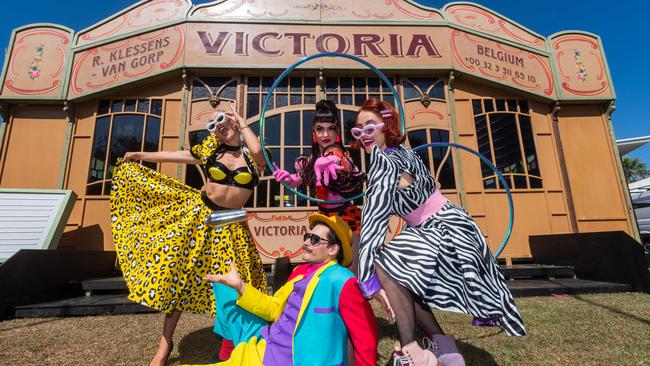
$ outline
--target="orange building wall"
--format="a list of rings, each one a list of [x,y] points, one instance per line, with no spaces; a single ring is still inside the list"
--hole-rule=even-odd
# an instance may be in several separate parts
[[[573,106],[563,106],[558,115],[559,126],[576,213],[579,232],[592,232],[618,230],[624,231],[633,236],[633,229],[629,219],[622,187],[618,172],[607,120],[604,114],[604,109],[596,105],[577,105]]]
[[[66,116],[61,106],[30,106],[13,108],[6,128],[4,142],[0,155],[0,187],[7,188],[45,188],[50,189],[57,188],[61,162],[61,157],[65,140]]]

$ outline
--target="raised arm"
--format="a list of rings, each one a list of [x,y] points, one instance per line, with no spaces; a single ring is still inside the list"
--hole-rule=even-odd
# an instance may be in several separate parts
[[[127,152],[122,159],[125,161],[138,161],[142,160],[150,162],[172,162],[190,164],[197,165],[202,163],[193,156],[189,150],[181,150],[179,151],[169,151],[147,152]]]
[[[260,141],[258,137],[251,129],[246,121],[236,110],[232,102],[229,103],[231,111],[226,113],[226,117],[233,120],[239,127],[245,144],[250,152],[253,159],[258,166],[262,167],[266,166],[266,161],[262,152]]]

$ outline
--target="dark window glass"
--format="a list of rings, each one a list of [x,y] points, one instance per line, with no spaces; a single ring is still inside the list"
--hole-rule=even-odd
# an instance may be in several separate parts
[[[491,133],[495,158],[495,166],[504,173],[524,173],[523,167],[515,117],[513,114],[495,113],[489,115]]]
[[[492,161],[492,155],[490,147],[489,132],[487,128],[486,119],[486,115],[480,115],[475,117],[475,126],[477,134],[478,151],[489,160]],[[481,164],[482,176],[486,177],[494,173],[491,168],[485,164]]]
[[[185,183],[188,185],[197,189],[201,189],[203,187],[204,183],[203,179],[200,173],[201,165],[191,165],[187,164],[185,168],[186,170]],[[206,138],[209,133],[207,130],[199,130],[195,131],[191,131],[188,135],[189,139],[190,149],[194,146],[202,142]]]
[[[227,86],[223,89],[219,95],[220,98],[235,100],[237,99],[237,83],[233,82]]]
[[[328,77],[327,76],[325,85],[326,84],[325,89],[326,87],[326,93],[337,93],[338,91],[338,79],[334,77]]]
[[[340,78],[340,84],[341,92],[346,93],[351,93],[352,91],[352,79],[350,78]]]
[[[415,99],[419,99],[421,96],[421,94],[411,82],[406,81],[403,83],[404,95],[405,100]]]
[[[274,81],[272,77],[263,77],[262,80],[262,92],[267,93],[272,85]]]
[[[431,147],[434,164],[436,171],[437,177],[443,189],[456,189],[454,172],[453,157],[451,148],[439,146],[441,147]],[[445,130],[431,129],[430,132],[430,140],[432,143],[439,142],[449,142],[449,132]]]
[[[373,93],[373,92],[376,93],[380,91],[379,86],[379,79],[377,78],[368,78],[368,92]]]
[[[291,95],[290,98],[290,104],[293,105],[298,105],[302,103],[302,96],[300,95]]]
[[[136,110],[136,106],[137,100],[133,99],[127,99],[125,102],[124,111],[127,112],[135,112]]]
[[[365,95],[366,89],[366,85],[365,78],[353,78],[354,89],[355,93],[364,93]]]
[[[415,148],[419,146],[427,144],[426,130],[420,129],[419,130],[415,130],[407,132],[407,137],[411,148]],[[422,149],[415,152],[421,159],[427,167],[431,168],[428,155],[428,149]]]
[[[113,127],[111,135],[109,153],[109,169],[106,175],[106,179],[112,178],[112,169],[118,158],[122,157],[126,152],[133,151],[141,151],[144,125],[144,116],[140,115],[126,114],[121,115],[114,115],[113,123]]]
[[[304,91],[307,93],[315,93],[316,81],[316,79],[312,77],[305,77],[304,80]]]
[[[491,99],[484,99],[483,101],[485,113],[493,112],[494,111],[493,100]]]
[[[512,112],[517,112],[517,104],[516,100],[509,99],[508,101],[507,99],[508,110]]]
[[[264,180],[259,183],[256,189],[257,193],[256,198],[256,207],[268,207],[267,205],[268,185],[270,181],[268,180]]]
[[[514,182],[514,187],[517,188],[527,188],[527,185],[526,176],[519,175],[515,175],[513,176]]]
[[[519,102],[520,112],[523,113],[528,114],[529,112],[529,108],[528,104],[526,100],[520,100]]]
[[[249,118],[257,115],[260,113],[259,100],[259,95],[255,94],[249,94],[247,97],[247,109],[246,118]]]
[[[288,90],[288,81],[286,77],[280,81],[277,86],[275,92],[284,93],[286,93]]]
[[[338,95],[336,94],[328,94],[327,96],[326,94],[326,99],[331,101],[336,104],[338,103]]]
[[[295,173],[295,168],[294,164],[297,158],[301,155],[300,150],[299,148],[285,148],[284,151],[284,164],[281,168],[293,173]],[[276,164],[280,163],[278,161]]]
[[[149,111],[149,100],[147,99],[140,99],[138,102],[138,109],[137,111],[141,113],[148,113]]]
[[[351,128],[353,128],[356,121],[356,113],[351,111],[343,111],[343,137],[345,145],[349,145],[355,141],[351,134]]]
[[[355,106],[362,106],[366,99],[366,96],[362,94],[361,95],[357,94],[355,96]]]
[[[118,113],[122,112],[123,106],[123,100],[113,100],[111,110],[112,113]]]
[[[288,105],[288,95],[284,94],[278,94],[280,95],[276,95],[276,106],[277,108],[284,107]]]
[[[162,114],[162,100],[160,99],[152,99],[151,102],[151,114],[161,116]]]
[[[428,93],[429,97],[435,99],[444,100],[446,99],[445,94],[444,87],[444,83],[441,81],[437,81],[435,85],[430,89]]]
[[[316,96],[311,94],[308,94],[304,96],[304,104],[309,105],[315,105],[316,103]]]
[[[264,128],[264,138],[267,145],[280,146],[280,115],[274,115],[266,118]]]
[[[104,173],[110,124],[110,116],[103,117],[97,118],[95,127],[89,171],[88,181],[89,185],[87,190],[87,194],[101,194],[101,182],[104,178]],[[90,185],[95,182],[99,182],[98,184]]]
[[[289,112],[285,114],[284,135],[284,146],[300,146],[300,114],[299,110],[294,112]]]
[[[259,122],[253,122],[255,123],[250,123],[249,125],[252,131],[258,136],[260,136],[259,131]]]
[[[496,99],[495,102],[496,106],[496,110],[499,111],[506,111],[506,107],[505,100],[501,99]]]
[[[473,110],[474,115],[477,115],[483,113],[481,101],[479,100],[472,100],[472,104]]]
[[[305,110],[307,111],[302,111],[303,116],[302,123],[302,145],[310,146],[313,144],[312,137],[312,122],[314,118],[315,111]]]
[[[278,182],[274,180],[270,180],[270,203],[269,207],[280,207],[281,203],[280,202],[284,200],[285,197],[281,196],[281,184]]]
[[[532,129],[530,117],[525,115],[519,115],[519,118],[521,133],[528,173],[530,175],[541,176],[538,163],[538,160],[536,156],[536,151]]]
[[[248,92],[259,92],[260,90],[260,81],[259,77],[248,77]]]
[[[109,113],[110,105],[110,100],[100,100],[99,103],[97,113],[99,115],[107,114]]]
[[[301,78],[297,77],[292,77],[294,78],[290,78],[290,91],[293,93],[301,93],[302,91],[302,82]]]
[[[497,188],[496,183],[496,178],[493,176],[489,178],[484,178],[483,184],[485,189],[495,189]]]
[[[529,176],[530,186],[530,188],[542,188],[542,180],[539,178]]]

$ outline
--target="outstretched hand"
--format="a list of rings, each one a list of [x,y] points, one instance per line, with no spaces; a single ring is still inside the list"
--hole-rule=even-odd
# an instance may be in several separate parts
[[[225,113],[227,120],[231,122],[233,125],[237,126],[241,129],[247,127],[247,124],[243,117],[237,112],[233,102],[231,102],[233,101],[229,102],[230,111],[226,111]]]
[[[321,157],[317,159],[314,165],[314,172],[316,180],[316,185],[319,186],[323,184],[326,186],[329,185],[330,179],[335,181],[338,177],[337,171],[345,169],[345,167],[340,164],[341,160],[339,157],[332,155],[333,156]]]
[[[298,174],[292,174],[285,170],[279,168],[273,161],[273,166],[275,170],[273,174],[272,174],[276,181],[280,182],[283,181],[293,188],[297,187],[301,184],[302,180]]]
[[[224,275],[220,275],[208,274],[203,277],[203,280],[210,282],[214,282],[223,284],[232,288],[236,290],[239,294],[243,294],[245,287],[245,283],[242,279],[234,264],[234,261],[231,261],[230,266],[230,272]]]
[[[382,289],[376,293],[371,297],[376,300],[380,303],[380,304],[386,316],[393,321],[395,321],[395,315],[394,311],[391,306],[384,289]]]

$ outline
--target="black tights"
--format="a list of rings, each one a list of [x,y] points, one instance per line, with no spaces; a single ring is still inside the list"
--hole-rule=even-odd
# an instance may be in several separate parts
[[[391,306],[395,314],[395,320],[399,335],[401,345],[404,346],[415,341],[415,329],[416,323],[427,335],[440,334],[444,334],[429,307],[423,303],[421,299],[417,297],[407,289],[395,282],[384,271],[381,267],[376,266],[376,272],[382,286],[385,291]]]

